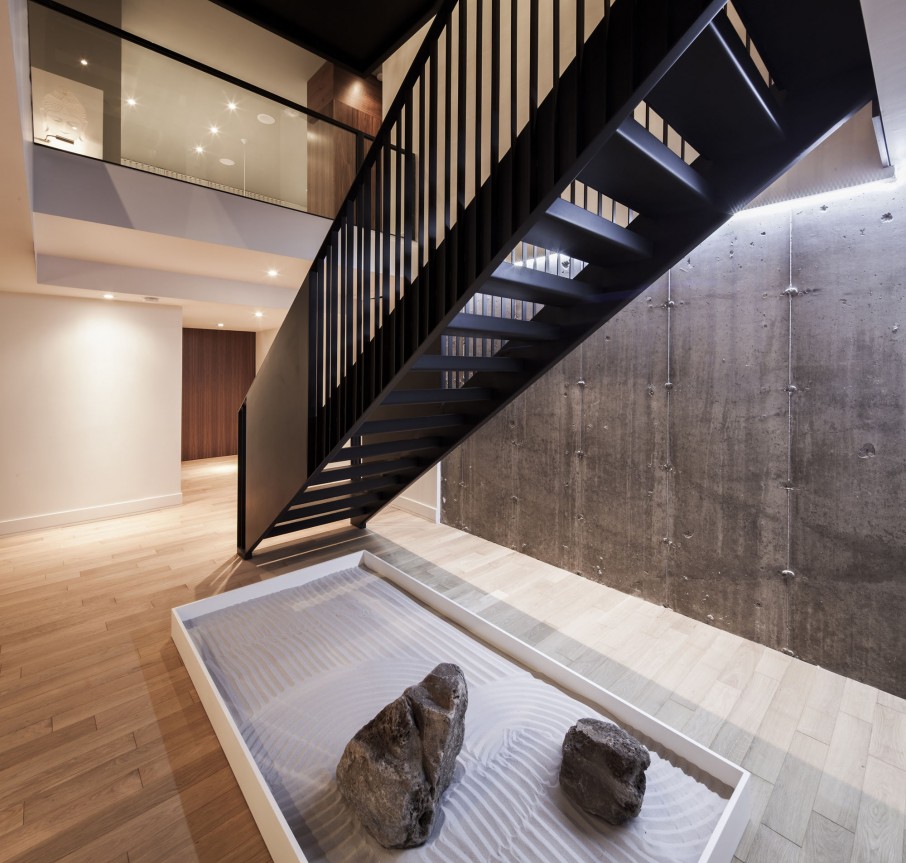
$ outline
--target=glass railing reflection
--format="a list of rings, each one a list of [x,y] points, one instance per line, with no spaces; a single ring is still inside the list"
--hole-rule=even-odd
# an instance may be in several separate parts
[[[334,218],[371,138],[307,110],[303,105],[285,103],[256,88],[244,87],[229,77],[213,74],[196,64],[177,61],[168,51],[154,50],[107,25],[95,26],[32,2],[29,8],[34,139],[39,144],[271,203]]]

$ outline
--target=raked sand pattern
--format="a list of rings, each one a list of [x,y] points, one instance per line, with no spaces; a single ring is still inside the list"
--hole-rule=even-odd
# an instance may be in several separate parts
[[[653,751],[641,816],[619,829],[579,812],[560,792],[557,780],[563,734],[579,717],[600,715],[475,640],[366,569],[357,567],[194,619],[189,631],[309,862],[350,863],[429,861],[440,863],[567,863],[592,861],[681,863],[698,859],[725,806],[725,799]],[[406,851],[388,851],[380,847],[355,820],[338,793],[334,769],[347,742],[362,725],[440,662],[455,662],[464,670],[470,692],[464,745],[432,835],[424,846]]]

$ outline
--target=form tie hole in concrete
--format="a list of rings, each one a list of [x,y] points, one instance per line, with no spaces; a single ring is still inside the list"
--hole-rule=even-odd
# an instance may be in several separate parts
[[[795,385],[791,384],[786,387],[786,391],[791,394],[795,394],[797,392],[797,388]]]
[[[796,296],[799,292],[798,289],[791,285],[784,291],[784,295],[792,297]]]
[[[881,221],[886,223],[892,221],[893,219],[892,213],[888,212],[884,213],[881,217]]]
[[[876,450],[873,444],[869,443],[865,443],[860,449],[857,456],[861,459],[866,459],[875,457],[876,453]]]

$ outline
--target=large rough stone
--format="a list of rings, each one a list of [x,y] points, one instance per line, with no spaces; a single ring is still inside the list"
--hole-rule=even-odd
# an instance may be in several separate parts
[[[625,731],[612,723],[585,717],[568,730],[564,738],[559,782],[566,796],[582,809],[600,817],[612,824],[618,825],[639,814],[646,789],[645,771],[650,764],[650,754],[641,743]]]
[[[418,684],[409,688],[397,699],[385,707],[353,737],[346,747],[337,766],[339,791],[365,827],[377,841],[387,848],[407,848],[423,844],[430,835],[443,793],[450,783],[464,734],[464,720],[468,699],[465,677],[458,666],[447,663],[438,666]]]

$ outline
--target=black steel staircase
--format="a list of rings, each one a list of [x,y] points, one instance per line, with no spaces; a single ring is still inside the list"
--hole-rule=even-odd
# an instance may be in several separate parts
[[[403,490],[872,98],[874,89],[859,0],[608,0],[546,12],[533,0],[472,0],[451,0],[438,15],[241,411],[238,546],[247,557],[263,539],[347,519],[360,526]]]

